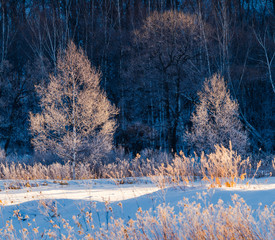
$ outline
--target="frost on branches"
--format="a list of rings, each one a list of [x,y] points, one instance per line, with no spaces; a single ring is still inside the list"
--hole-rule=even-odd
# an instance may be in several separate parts
[[[49,75],[50,81],[47,87],[38,86],[37,91],[41,98],[40,104],[42,111],[37,114],[30,113],[31,129],[33,136],[32,142],[38,151],[53,151],[66,161],[71,161],[74,167],[76,162],[85,160],[89,161],[97,159],[110,150],[112,146],[113,135],[117,124],[113,117],[117,114],[117,110],[108,100],[105,93],[100,88],[100,74],[95,69],[91,67],[90,62],[81,49],[77,49],[75,45],[71,42],[68,46],[64,54],[59,56],[57,64],[57,75]]]
[[[205,80],[204,86],[202,92],[199,92],[199,101],[191,118],[192,124],[191,132],[187,132],[186,136],[191,148],[197,152],[205,151],[207,153],[213,152],[216,144],[222,145],[228,148],[230,140],[232,143],[232,148],[241,154],[245,153],[248,142],[247,135],[243,128],[242,124],[239,119],[238,104],[236,101],[232,100],[229,92],[223,78],[219,75],[215,74],[209,79]]]

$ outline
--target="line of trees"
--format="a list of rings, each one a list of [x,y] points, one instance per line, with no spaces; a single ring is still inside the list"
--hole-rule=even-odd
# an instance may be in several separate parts
[[[122,146],[130,151],[137,152],[145,148],[158,148],[174,151],[182,149],[186,146],[186,130],[192,130],[192,113],[200,98],[196,93],[203,88],[203,82],[217,72],[223,76],[232,96],[239,103],[238,116],[248,135],[250,142],[250,150],[263,149],[267,151],[275,151],[275,120],[274,64],[275,40],[274,25],[275,1],[241,0],[236,1],[226,0],[198,0],[194,1],[164,0],[47,0],[41,1],[27,0],[0,0],[0,138],[2,147],[7,154],[14,152],[23,153],[32,151],[29,111],[35,114],[41,114],[40,97],[35,90],[35,85],[47,87],[50,81],[49,74],[56,78],[61,69],[57,57],[64,51],[71,40],[84,51],[92,65],[102,72],[101,85],[111,102],[121,110],[117,116],[118,128],[115,134],[115,144]]]

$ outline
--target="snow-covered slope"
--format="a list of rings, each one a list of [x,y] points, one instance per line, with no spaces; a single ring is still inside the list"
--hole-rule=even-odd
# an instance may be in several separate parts
[[[266,205],[273,207],[272,205],[275,200],[275,177],[265,178],[250,180],[249,184],[244,183],[232,188],[227,187],[215,188],[209,188],[208,184],[201,181],[197,181],[181,187],[175,187],[171,186],[163,189],[158,188],[150,179],[144,178],[135,181],[131,179],[122,184],[118,181],[108,180],[89,180],[67,181],[68,185],[62,185],[53,181],[31,181],[26,184],[34,187],[26,187],[24,182],[19,183],[12,181],[0,181],[0,193],[1,207],[0,228],[4,227],[7,221],[13,220],[14,228],[18,230],[22,229],[35,219],[35,226],[39,226],[40,232],[52,226],[51,219],[54,223],[58,218],[67,219],[69,223],[73,222],[72,216],[78,216],[81,212],[88,212],[93,214],[95,227],[101,226],[109,220],[110,216],[117,218],[121,218],[127,221],[131,218],[135,219],[136,213],[139,209],[147,210],[151,208],[154,210],[160,204],[164,204],[174,207],[176,213],[178,210],[178,202],[186,198],[192,201],[200,202],[204,206],[212,203],[216,204],[221,198],[226,206],[232,203],[231,199],[238,195],[253,209],[262,208]],[[19,210],[23,221],[16,221],[17,216],[14,213]],[[8,187],[19,185],[21,185],[21,189],[8,189]]]

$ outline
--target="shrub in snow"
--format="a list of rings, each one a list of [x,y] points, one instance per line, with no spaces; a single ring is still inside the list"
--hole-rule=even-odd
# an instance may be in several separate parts
[[[204,157],[203,153],[200,160],[201,165],[201,169],[204,176],[217,177],[232,178],[236,178],[240,176],[240,174],[245,173],[248,168],[250,164],[249,158],[242,160],[241,156],[237,154],[237,152],[232,149],[232,146],[230,141],[229,143],[229,148],[226,148],[222,145],[215,145],[215,152],[212,153]]]

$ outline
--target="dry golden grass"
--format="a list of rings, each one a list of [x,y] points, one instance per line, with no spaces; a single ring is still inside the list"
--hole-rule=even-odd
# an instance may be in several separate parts
[[[232,148],[231,143],[229,149],[223,146],[215,145],[215,152],[205,156],[203,152],[200,157],[196,155],[189,157],[185,156],[182,151],[172,157],[163,153],[152,154],[152,152],[148,150],[141,154],[137,154],[133,159],[122,157],[118,158],[112,163],[94,165],[86,163],[80,163],[76,165],[76,179],[86,179],[109,178],[114,179],[116,183],[121,184],[126,182],[133,181],[138,177],[150,177],[153,182],[163,190],[168,186],[185,186],[196,179],[202,179],[210,183],[210,187],[220,187],[224,185],[228,187],[234,187],[238,182],[248,180],[248,177],[255,177],[261,165],[261,160],[254,169],[249,158],[243,159]],[[67,162],[66,164],[54,163],[50,165],[44,165],[40,163],[36,163],[32,165],[13,163],[8,164],[0,163],[0,179],[34,180],[41,179],[72,180],[73,176],[72,166]],[[275,160],[272,161],[273,167],[275,170]],[[127,179],[132,176],[131,180]]]

